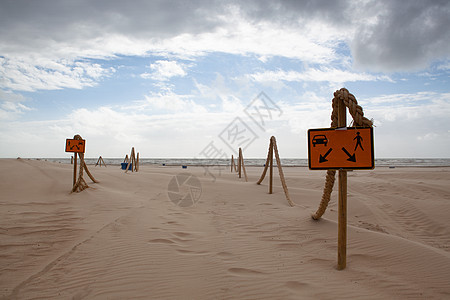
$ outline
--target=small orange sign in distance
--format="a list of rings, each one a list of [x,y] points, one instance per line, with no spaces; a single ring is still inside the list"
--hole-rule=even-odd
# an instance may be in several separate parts
[[[369,127],[365,128],[355,127],[345,127],[343,128],[313,129],[308,130],[308,161],[310,169],[324,170],[325,169],[374,169],[374,155],[373,128]]]
[[[66,145],[65,152],[69,152],[84,153],[85,151],[85,140],[67,139],[66,140]]]

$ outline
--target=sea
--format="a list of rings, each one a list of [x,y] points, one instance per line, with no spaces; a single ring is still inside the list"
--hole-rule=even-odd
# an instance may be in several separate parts
[[[177,158],[139,158],[139,164],[142,165],[179,166],[230,166],[230,159]],[[375,160],[375,167],[381,167],[450,167],[450,158],[384,158]],[[288,159],[281,159],[281,164],[285,167],[308,167],[308,159]],[[244,161],[246,166],[264,166],[266,159],[258,159],[246,158]],[[71,157],[68,158],[37,158],[35,159],[67,164],[71,164]],[[119,165],[124,162],[124,158],[102,158],[107,165]],[[89,165],[95,165],[99,158],[85,158],[85,162]]]

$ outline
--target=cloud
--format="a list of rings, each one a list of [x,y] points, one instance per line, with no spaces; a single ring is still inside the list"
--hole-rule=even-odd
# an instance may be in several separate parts
[[[376,16],[372,21],[365,24],[360,24],[356,30],[351,46],[356,66],[367,69],[378,71],[408,71],[426,68],[432,61],[443,58],[448,58],[450,51],[450,17],[450,1],[381,1],[376,5],[370,1],[365,5],[368,10],[377,12]]]
[[[207,109],[201,105],[197,104],[193,99],[193,95],[182,95],[178,94],[173,91],[172,87],[168,86],[162,86],[160,92],[152,92],[144,96],[144,100],[136,101],[133,105],[128,106],[128,109],[133,109],[141,111],[146,111],[153,115],[159,114],[160,115],[178,113],[195,113],[199,114],[206,113]]]
[[[13,92],[8,90],[4,90],[0,89],[0,101],[15,102],[22,102],[26,100],[26,99],[22,94],[14,93]]]
[[[5,101],[1,103],[0,104],[0,120],[2,121],[13,120],[27,111],[29,111],[33,110],[33,109],[18,102],[15,102]]]
[[[108,1],[79,1],[75,4],[70,1],[51,1],[32,3],[19,0],[0,3],[0,19],[1,87],[15,90],[32,91],[41,89],[80,88],[95,85],[99,80],[113,71],[98,64],[89,62],[89,59],[111,59],[118,55],[143,56],[151,54],[163,56],[194,57],[216,52],[244,55],[255,54],[264,61],[275,56],[297,59],[306,63],[327,64],[347,59],[341,52],[343,46],[350,46],[355,65],[364,69],[378,71],[398,71],[425,68],[434,60],[447,58],[450,51],[450,18],[450,3],[446,1],[431,1],[407,2],[399,0],[347,1],[273,1],[269,3],[258,1],[207,1],[203,0],[183,1],[135,1],[130,5],[118,0]],[[181,65],[168,61],[155,62],[153,73],[144,73],[142,77],[155,77],[162,80],[175,76],[183,76],[186,69]]]
[[[52,60],[27,58],[29,59],[18,60],[0,57],[0,75],[1,83],[0,87],[16,91],[52,90],[66,88],[71,88],[80,89],[87,86],[92,86],[96,85],[98,80],[109,75],[115,71],[112,68],[106,69],[99,64],[89,62],[60,60],[56,61]]]
[[[186,70],[187,66],[183,64],[181,64],[176,61],[159,60],[154,63],[150,64],[150,68],[154,71],[151,73],[145,73],[141,74],[141,77],[147,79],[152,79],[161,81],[165,81],[171,78],[176,76],[183,77],[187,74]]]
[[[276,71],[268,71],[260,72],[248,75],[252,79],[257,82],[276,82],[281,80],[286,81],[293,81],[300,82],[304,81],[323,82],[339,83],[361,81],[377,81],[381,80],[386,81],[393,81],[387,76],[378,76],[365,73],[357,73],[349,71],[336,69],[334,68],[323,67],[318,69],[310,68],[303,72],[278,70]]]

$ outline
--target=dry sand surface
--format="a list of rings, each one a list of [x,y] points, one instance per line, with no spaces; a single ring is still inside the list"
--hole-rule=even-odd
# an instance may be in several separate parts
[[[185,170],[180,167],[142,166],[138,173],[125,173],[116,166],[100,167],[88,166],[100,184],[94,184],[86,177],[90,188],[80,193],[70,194],[73,166],[43,161],[20,159],[1,159],[0,189],[0,299],[450,299],[450,168],[378,168],[372,171],[356,171],[348,173],[348,233],[347,268],[341,272],[336,269],[337,254],[336,187],[327,211],[321,221],[313,221],[310,216],[318,208],[326,172],[293,167],[284,169],[290,194],[297,206],[289,207],[277,176],[274,182],[274,194],[268,195],[267,179],[259,186],[255,184],[262,171],[260,167],[248,167],[249,183],[225,168],[215,182],[199,167],[189,167]],[[168,197],[168,184],[174,176],[186,171],[198,178],[202,189],[199,201],[189,208],[176,205]]]

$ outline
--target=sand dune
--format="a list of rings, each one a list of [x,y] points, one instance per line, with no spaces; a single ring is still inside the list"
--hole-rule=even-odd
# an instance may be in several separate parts
[[[337,248],[336,199],[338,193],[334,192],[328,209],[321,221],[313,221],[310,216],[319,204],[325,176],[324,171],[311,171],[305,168],[284,168],[287,184],[295,207],[289,207],[278,179],[274,181],[274,195],[267,194],[267,180],[261,185],[255,184],[263,168],[248,167],[249,183],[226,170],[215,181],[205,174],[203,167],[190,167],[185,171],[179,167],[141,166],[139,173],[125,173],[117,167],[102,168],[90,166],[90,170],[100,183],[94,184],[87,180],[90,188],[80,193],[70,194],[73,166],[33,160],[2,159],[0,163],[2,170],[0,185],[0,298],[5,299],[342,299],[450,299],[450,168],[378,168],[372,171],[349,172],[347,269],[336,271]],[[183,207],[169,200],[168,183],[180,172],[187,172],[197,177],[201,184],[201,197],[193,206]]]

